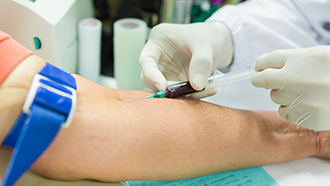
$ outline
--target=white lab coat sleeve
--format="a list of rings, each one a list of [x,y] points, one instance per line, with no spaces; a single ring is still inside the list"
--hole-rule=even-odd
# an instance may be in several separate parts
[[[206,22],[216,21],[220,21],[226,24],[230,30],[232,35],[234,46],[234,61],[231,67],[231,70],[253,67],[255,60],[261,55],[277,49],[302,48],[323,44],[330,44],[330,29],[326,30],[324,25],[330,24],[330,0],[252,0],[236,5],[227,5],[221,8],[210,17]]]

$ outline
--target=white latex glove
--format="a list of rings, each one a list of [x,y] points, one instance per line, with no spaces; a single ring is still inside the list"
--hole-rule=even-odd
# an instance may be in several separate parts
[[[155,91],[164,90],[168,84],[189,80],[191,85],[196,90],[202,90],[205,86],[208,78],[216,68],[223,68],[229,66],[232,60],[233,52],[233,46],[230,32],[226,26],[220,22],[213,22],[209,23],[181,24],[171,24],[163,23],[154,27],[151,31],[149,38],[140,56],[139,62],[142,70],[141,77],[144,84]],[[217,90],[216,88],[196,93],[191,97],[200,98],[216,94]]]
[[[330,46],[318,46],[313,48],[301,49],[279,50],[260,56],[255,63],[255,69],[257,72],[252,77],[252,83],[257,87],[262,87],[268,89],[272,89],[271,94],[271,99],[276,103],[281,105],[279,108],[279,112],[281,116],[291,122],[317,131],[330,129]]]

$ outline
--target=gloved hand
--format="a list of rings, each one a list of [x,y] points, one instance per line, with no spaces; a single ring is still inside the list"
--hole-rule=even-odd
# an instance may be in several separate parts
[[[271,94],[271,99],[276,103],[281,105],[279,108],[279,112],[281,116],[291,122],[317,131],[324,130],[330,130],[330,46],[319,46],[311,48],[303,49],[279,50],[260,56],[255,63],[255,69],[257,72],[252,77],[252,83],[257,87],[262,87],[268,89],[272,89]]]
[[[233,52],[233,46],[230,32],[226,26],[220,22],[211,22],[211,23],[179,24],[170,24],[164,23],[154,27],[151,31],[149,38],[140,56],[139,62],[142,70],[141,77],[144,84],[155,91],[164,90],[168,84],[180,81],[185,81],[189,80],[192,87],[196,90],[200,90],[204,88],[208,78],[216,68],[223,68],[229,66],[232,60]],[[216,94],[217,90],[216,88],[196,93],[191,97],[200,98]]]

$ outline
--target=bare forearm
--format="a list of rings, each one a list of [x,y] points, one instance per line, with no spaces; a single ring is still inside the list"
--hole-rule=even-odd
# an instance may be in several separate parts
[[[200,101],[184,99],[160,99],[131,102],[124,102],[120,100],[132,96],[132,91],[109,90],[103,87],[91,85],[89,89],[94,90],[92,96],[85,96],[83,100],[78,101],[78,109],[71,127],[62,130],[54,143],[35,165],[34,169],[45,176],[57,179],[95,179],[104,181],[180,179],[240,168],[256,166],[292,160],[306,157],[315,153],[315,134],[311,131],[300,128],[280,118],[276,112],[256,112],[231,109]],[[144,96],[149,93],[136,91],[134,97]]]
[[[123,164],[131,168],[123,174],[128,179],[153,179],[157,180],[168,179],[180,179],[208,174],[216,172],[256,166],[281,162],[302,158],[313,154],[315,149],[314,143],[311,143],[315,136],[308,134],[311,131],[303,130],[298,134],[299,127],[288,122],[278,117],[277,112],[256,112],[236,110],[230,109],[196,101],[186,100],[164,100],[164,103],[159,103],[162,107],[157,106],[147,111],[143,110],[137,111],[138,105],[135,109],[135,120],[132,120],[133,125],[126,130],[127,136],[125,140],[126,147]],[[268,128],[277,126],[281,125],[281,131],[275,132],[271,132]],[[283,130],[286,130],[286,134],[283,134]],[[170,107],[171,109],[165,110]]]

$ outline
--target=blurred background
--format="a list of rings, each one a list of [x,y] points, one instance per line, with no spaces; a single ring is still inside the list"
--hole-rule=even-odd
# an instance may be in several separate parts
[[[72,73],[76,73],[92,81],[111,88],[126,89],[145,90],[146,88],[140,80],[140,76],[141,70],[138,62],[139,56],[146,42],[151,28],[160,23],[167,23],[186,24],[199,22],[203,22],[224,5],[241,3],[243,0],[0,0],[0,16],[7,19],[0,19],[0,30],[7,33],[20,43],[48,62],[65,70]]]
[[[236,4],[242,2],[241,0],[93,0],[95,17],[102,21],[103,24],[102,31],[101,67],[101,74],[107,76],[114,77],[114,65],[113,42],[113,24],[116,20],[124,18],[136,18],[146,21],[149,30],[154,26],[162,22],[173,23],[179,23],[183,24],[188,23],[203,22],[217,10],[227,4]]]

